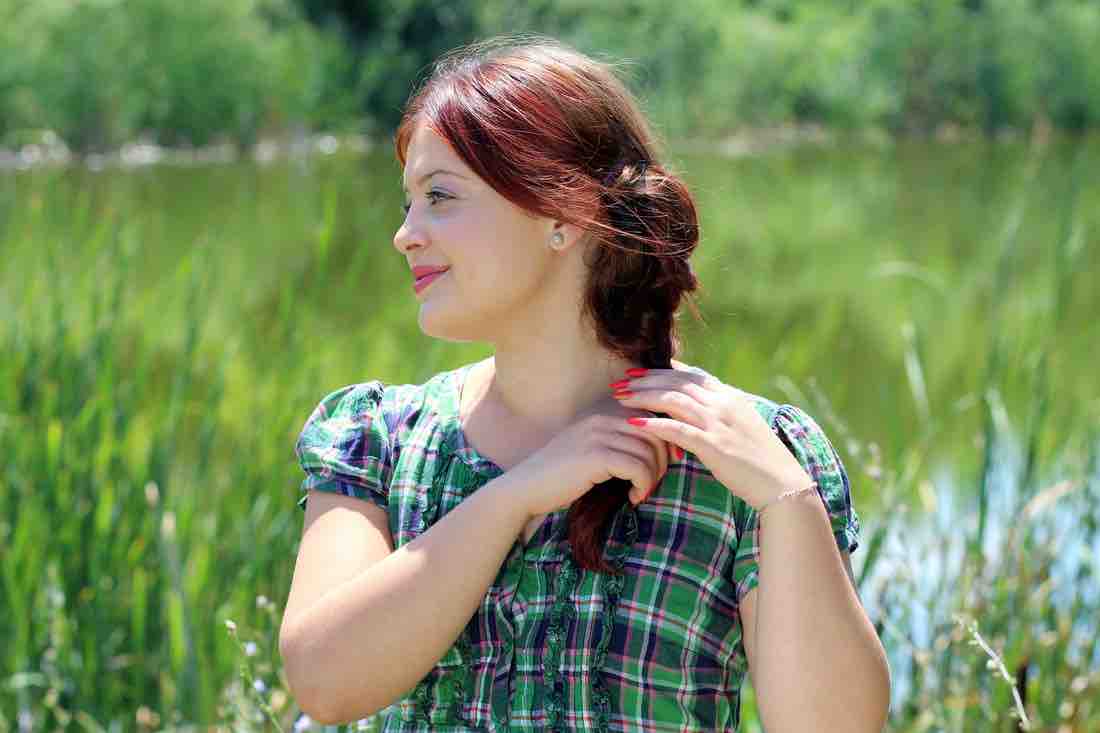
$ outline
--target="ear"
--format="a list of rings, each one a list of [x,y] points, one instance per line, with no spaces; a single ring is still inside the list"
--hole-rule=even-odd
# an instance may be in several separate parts
[[[566,251],[579,244],[582,244],[587,241],[587,231],[579,226],[558,220],[554,220],[550,229],[547,235],[548,238],[560,232],[564,238],[565,242],[565,246],[559,251]]]

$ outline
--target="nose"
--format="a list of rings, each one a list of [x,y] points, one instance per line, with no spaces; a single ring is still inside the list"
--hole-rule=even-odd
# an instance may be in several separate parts
[[[412,216],[409,214],[395,233],[393,240],[393,244],[396,249],[403,254],[407,254],[411,249],[423,246],[423,235],[421,231],[415,228],[412,224]]]

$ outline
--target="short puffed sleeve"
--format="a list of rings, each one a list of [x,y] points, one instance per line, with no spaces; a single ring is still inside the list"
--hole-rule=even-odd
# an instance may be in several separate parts
[[[390,434],[382,410],[384,384],[377,380],[340,388],[324,397],[310,415],[300,433],[295,448],[299,462],[306,475],[301,485],[302,496],[297,505],[305,510],[309,491],[316,490],[337,493],[370,501],[383,508],[388,508],[388,491],[392,469]]]
[[[839,549],[851,553],[859,547],[860,520],[852,501],[849,478],[838,453],[817,422],[800,408],[785,403],[775,412],[772,424],[773,430],[818,485],[818,493],[826,508],[832,531]],[[756,510],[745,502],[736,519],[739,540],[735,556],[733,578],[738,603],[752,588],[757,587],[760,549],[760,527]]]

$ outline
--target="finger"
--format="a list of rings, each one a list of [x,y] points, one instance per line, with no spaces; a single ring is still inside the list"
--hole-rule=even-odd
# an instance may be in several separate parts
[[[687,364],[674,359],[670,359],[671,366],[673,371],[689,373],[713,379],[715,378],[711,374],[701,367]]]
[[[640,477],[631,476],[632,487],[629,492],[630,501],[635,504],[639,503],[660,484],[663,479],[665,470],[660,467],[661,457],[665,452],[664,442],[654,437],[624,430],[616,439],[615,448],[628,453],[643,462],[645,471]]]
[[[612,474],[630,481],[632,485],[629,493],[633,501],[639,499],[652,484],[652,452],[646,440],[636,435],[621,435],[608,439],[604,446],[611,455],[611,462],[608,467]]]
[[[708,408],[683,392],[673,388],[636,389],[632,387],[628,390],[617,392],[612,396],[625,406],[657,413],[663,413],[675,419],[703,430],[708,423],[707,412]]]
[[[719,392],[726,384],[701,368],[684,366],[684,368],[662,369],[631,369],[625,373],[632,383],[643,382],[657,386],[671,387],[692,385],[698,391],[702,398],[706,397],[706,392]]]
[[[660,459],[658,478],[662,480],[667,473],[669,466],[674,462],[682,459],[683,455],[683,448],[670,441],[657,439],[653,437],[658,446]],[[646,412],[641,412],[639,416],[646,417],[653,415],[657,417],[669,417],[668,413],[656,412],[658,413]],[[629,431],[623,431],[629,435],[637,435]]]
[[[675,457],[673,452],[675,449],[669,442],[652,436],[656,441],[658,461],[658,468],[657,479],[652,487],[643,493],[635,504],[643,504],[654,493],[664,481],[668,473],[668,469]],[[665,416],[663,413],[659,416]]]
[[[706,456],[709,452],[708,436],[706,432],[676,419],[659,417],[631,418],[627,420],[640,420],[641,424],[624,421],[628,428],[632,430],[655,435],[665,440],[675,444],[684,451],[690,451],[699,456]]]
[[[650,449],[650,463],[653,473],[645,485],[641,487],[631,498],[635,505],[640,503],[661,484],[666,474],[668,462],[667,455],[666,442],[655,436],[646,435],[641,436]],[[632,437],[637,438],[636,432]]]
[[[670,449],[667,441],[658,440],[658,455],[660,459],[658,477],[658,482],[662,481],[668,472],[668,468],[671,462]]]
[[[662,372],[648,373],[644,376],[635,376],[629,379],[627,389],[635,390],[644,389],[659,389],[678,390],[690,396],[702,404],[707,404],[718,390],[701,377],[668,371]]]
[[[656,464],[656,484],[659,484],[664,478],[667,473],[669,462],[669,449],[666,441],[660,439],[655,436],[652,442]]]
[[[661,439],[656,436],[644,435],[645,438],[650,441],[653,447],[657,468],[656,478],[658,485],[663,479],[667,472],[670,461],[669,454],[669,447],[667,441]],[[657,413],[656,416],[667,417],[664,413]],[[642,413],[642,416],[647,417],[653,413]]]

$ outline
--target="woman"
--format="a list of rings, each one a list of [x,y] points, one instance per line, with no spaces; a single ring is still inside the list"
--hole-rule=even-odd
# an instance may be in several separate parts
[[[682,298],[699,287],[687,260],[699,240],[695,208],[685,184],[661,163],[652,133],[632,96],[608,67],[550,39],[529,36],[486,41],[447,55],[409,103],[395,139],[408,202],[393,244],[413,270],[421,330],[437,339],[491,342],[494,355],[415,385],[354,384],[328,394],[309,417],[296,444],[305,478],[305,526],[279,640],[288,679],[302,709],[321,722],[346,722],[385,710],[385,731],[629,730],[709,731],[738,729],[741,682],[751,674],[767,731],[882,730],[889,702],[889,672],[880,642],[855,593],[848,554],[858,546],[859,523],[841,460],[816,422],[800,409],[741,391],[675,360],[674,316]]]

